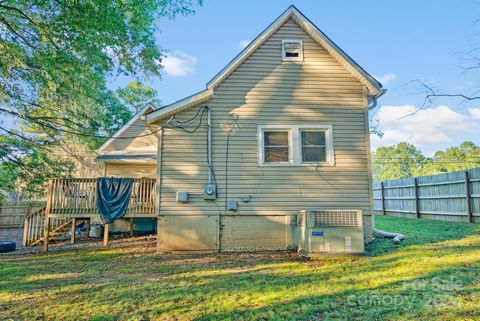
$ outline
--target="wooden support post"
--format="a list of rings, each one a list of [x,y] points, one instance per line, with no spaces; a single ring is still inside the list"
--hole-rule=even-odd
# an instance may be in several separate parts
[[[85,238],[88,239],[89,239],[90,231],[90,218],[86,220],[85,221],[85,229],[86,233]]]
[[[53,180],[49,180],[48,182],[47,191],[47,201],[45,210],[44,231],[44,251],[48,253],[49,242],[50,222],[50,211],[52,203],[53,193]]]
[[[419,196],[418,186],[418,182],[416,176],[414,179],[414,186],[415,204],[415,208],[416,218],[420,218]]]
[[[30,216],[32,212],[32,208],[31,203],[28,208],[27,212],[24,218],[23,227],[24,228],[23,235],[22,243],[25,248],[27,246],[28,232],[28,231],[30,227],[30,223],[29,223],[31,219]]]
[[[25,248],[27,246],[28,230],[30,226],[29,225],[29,218],[27,217],[24,221],[24,229],[22,243]]]
[[[50,218],[47,213],[45,213],[44,230],[44,251],[47,252],[48,252],[49,246],[49,241],[50,223]]]
[[[31,204],[29,204],[29,207],[28,205],[26,216],[25,214],[24,218],[27,217],[32,214],[32,211],[33,209]],[[25,224],[25,219],[24,222]]]
[[[473,223],[473,216],[471,206],[471,197],[469,179],[469,173],[467,169],[464,173],[465,173],[465,184],[466,204],[466,212],[468,217],[468,221],[469,223]]]
[[[129,235],[132,236],[133,236],[134,228],[134,218],[132,217],[130,218],[129,227]]]
[[[384,181],[380,182],[381,188],[381,198],[382,210],[382,214],[385,215],[386,215],[385,204],[385,197],[384,182],[382,182]]]
[[[70,243],[73,244],[75,243],[75,239],[76,235],[75,236],[76,224],[76,218],[72,218],[71,231],[70,230],[71,234],[71,239]]]
[[[104,246],[108,247],[109,245],[109,228],[110,224],[105,224],[104,227]]]

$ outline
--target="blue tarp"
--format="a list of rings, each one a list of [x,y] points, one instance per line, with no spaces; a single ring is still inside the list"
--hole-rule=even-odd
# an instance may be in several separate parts
[[[125,215],[130,199],[132,187],[134,180],[133,178],[112,178],[101,177],[97,179],[97,206],[102,220],[104,224],[109,224]]]

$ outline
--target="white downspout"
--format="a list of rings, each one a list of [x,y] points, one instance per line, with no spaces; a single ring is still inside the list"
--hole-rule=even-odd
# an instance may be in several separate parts
[[[403,234],[394,232],[389,232],[381,230],[375,228],[375,223],[374,214],[372,218],[373,228],[373,232],[383,237],[392,238],[395,243],[398,244],[405,238]],[[379,97],[386,93],[387,89],[382,89],[380,94],[377,96],[369,96],[368,99],[368,110],[370,110],[376,107],[377,105],[377,101]]]

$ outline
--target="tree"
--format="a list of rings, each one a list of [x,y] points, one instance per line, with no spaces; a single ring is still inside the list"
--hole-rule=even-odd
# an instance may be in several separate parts
[[[75,165],[74,163],[62,157],[61,153],[51,153],[49,148],[40,148],[30,141],[26,141],[5,135],[0,135],[0,158],[7,159],[0,164],[2,169],[7,175],[0,179],[0,189],[9,192],[17,191],[21,190],[23,197],[40,197],[44,194],[47,180],[55,177],[62,176],[70,177]]]
[[[458,146],[449,148],[444,151],[437,151],[434,156],[425,166],[422,170],[422,175],[429,175],[448,172],[458,171],[473,168],[480,168],[480,149],[477,145],[470,141],[465,141]]]
[[[141,82],[129,82],[126,87],[117,89],[117,94],[123,104],[129,108],[132,112],[136,113],[145,106],[149,104],[157,106],[161,103],[157,97],[157,92],[154,88],[144,86]]]
[[[451,147],[444,150],[435,151],[433,158],[428,158],[422,155],[422,153],[411,144],[403,142],[393,146],[383,147],[377,148],[372,155],[372,164],[374,180],[378,181],[411,177],[422,175],[433,175],[448,172],[459,171],[474,168],[480,168],[480,147],[470,141],[466,141],[457,146]]]
[[[38,136],[37,144],[61,140],[66,135],[76,135],[82,137],[107,136],[119,128],[130,114],[106,86],[107,77],[118,74],[146,77],[160,75],[162,52],[155,42],[155,20],[161,16],[173,17],[178,14],[192,14],[192,0],[146,0],[141,2],[128,0],[68,1],[46,0],[33,1],[21,0],[8,0],[0,2],[0,96],[0,112],[2,116],[18,119],[30,128],[29,133],[14,130],[1,124],[0,128],[6,135],[29,141],[32,136]]]
[[[428,159],[413,145],[405,142],[402,142],[397,145],[377,148],[375,152],[372,155],[372,166],[374,178],[377,181],[404,178],[416,176],[421,172],[423,165]]]
[[[2,201],[5,197],[4,193],[7,194],[14,191],[16,187],[16,183],[18,176],[18,174],[17,167],[10,167],[8,163],[2,163],[0,166],[0,201]]]
[[[131,116],[131,112],[106,85],[106,80],[119,74],[141,78],[160,75],[162,52],[155,41],[156,19],[162,16],[172,18],[179,14],[192,14],[193,0],[167,0],[123,1],[109,0],[75,1],[43,0],[34,1],[20,0],[0,0],[0,118],[19,121],[19,127],[0,124],[0,133],[4,132],[0,147],[6,152],[0,152],[0,163],[17,166],[26,176],[42,168],[41,164],[50,165],[45,156],[52,156],[59,148],[67,152],[71,142],[79,140],[91,149],[96,148],[126,122]],[[49,166],[57,175],[61,175],[63,168],[61,160],[58,166]]]

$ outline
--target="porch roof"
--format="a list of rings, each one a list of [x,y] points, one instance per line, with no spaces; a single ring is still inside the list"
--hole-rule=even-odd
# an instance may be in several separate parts
[[[155,154],[107,154],[103,155],[97,155],[96,160],[108,163],[119,162],[133,162],[137,163],[152,162],[156,162],[157,160],[157,155]]]

